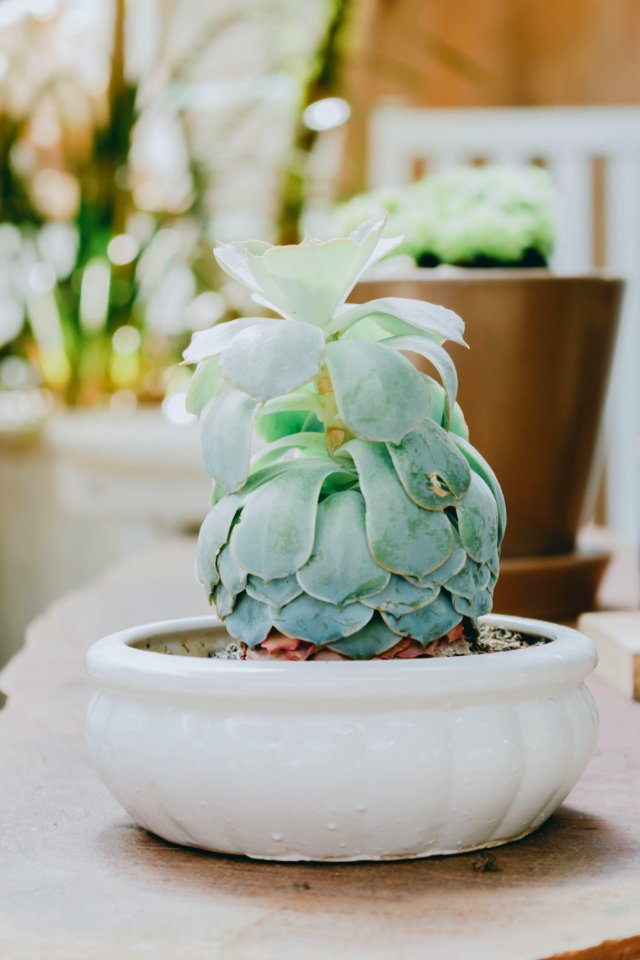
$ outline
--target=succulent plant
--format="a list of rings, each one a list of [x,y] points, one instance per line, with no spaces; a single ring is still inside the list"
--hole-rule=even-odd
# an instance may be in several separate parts
[[[555,245],[556,227],[555,194],[550,174],[540,167],[491,164],[482,167],[470,166],[451,167],[431,174],[419,181],[395,187],[382,188],[355,196],[336,209],[333,219],[338,230],[349,230],[363,219],[387,211],[389,215],[385,233],[402,232],[403,239],[396,252],[410,255],[419,265],[432,266],[442,263],[472,266],[544,266],[548,261]]]
[[[214,250],[221,268],[253,291],[253,299],[279,316],[240,318],[195,334],[184,360],[197,364],[186,403],[201,419],[203,464],[214,480],[213,505],[201,527],[195,570],[231,636],[246,646],[250,656],[278,653],[294,660],[338,655],[354,659],[421,655],[444,637],[456,641],[464,627],[491,609],[505,519],[504,500],[492,469],[469,443],[465,421],[456,402],[457,371],[442,342],[463,343],[463,321],[448,308],[394,296],[352,306],[344,302],[362,272],[399,242],[382,237],[384,220],[365,222],[348,237],[324,242],[308,239],[296,246],[275,246],[259,241],[224,244]],[[441,382],[418,371],[404,352],[427,358]],[[266,441],[256,449],[256,436]]]

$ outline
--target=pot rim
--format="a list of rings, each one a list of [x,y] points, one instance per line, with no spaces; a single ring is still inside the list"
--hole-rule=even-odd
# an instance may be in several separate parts
[[[324,703],[375,701],[376,706],[410,700],[448,706],[494,701],[506,702],[577,687],[596,665],[597,655],[594,642],[574,629],[535,619],[494,614],[479,618],[483,624],[549,638],[548,643],[515,650],[478,655],[417,660],[339,661],[240,661],[174,655],[139,649],[131,645],[148,639],[184,633],[224,631],[222,623],[214,615],[163,621],[125,629],[96,641],[87,652],[87,672],[97,687],[157,699],[175,695],[222,700],[242,698],[254,706],[273,701],[303,702],[312,697]]]
[[[383,274],[361,277],[356,287],[380,284],[390,282],[424,281],[429,282],[469,281],[479,279],[504,280],[512,282],[526,280],[532,282],[569,282],[584,281],[612,283],[622,285],[626,282],[624,276],[611,268],[603,267],[594,267],[581,271],[568,270],[564,271],[554,269],[550,267],[492,267],[482,268],[443,264],[436,267],[420,267],[401,269]]]

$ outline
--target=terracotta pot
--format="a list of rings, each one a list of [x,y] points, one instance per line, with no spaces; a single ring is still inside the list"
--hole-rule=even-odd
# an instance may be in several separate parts
[[[556,276],[545,270],[460,270],[446,275],[422,269],[407,275],[359,283],[351,298],[355,303],[386,296],[412,297],[442,304],[458,312],[466,322],[466,338],[470,350],[449,344],[460,378],[459,400],[469,426],[471,440],[492,465],[502,485],[507,504],[508,522],[502,557],[546,556],[572,553],[598,465],[596,451],[614,347],[624,282],[604,275]]]

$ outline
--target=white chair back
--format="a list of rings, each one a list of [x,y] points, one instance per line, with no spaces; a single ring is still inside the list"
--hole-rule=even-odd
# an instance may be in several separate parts
[[[627,540],[640,541],[640,107],[495,108],[483,109],[426,109],[384,104],[373,111],[369,136],[369,186],[374,187],[404,184],[413,180],[417,161],[426,161],[429,170],[477,160],[508,163],[543,162],[554,178],[560,200],[557,244],[551,266],[560,273],[586,272],[594,267],[595,159],[603,161],[604,266],[627,279],[627,287],[606,417],[607,472],[607,523]]]

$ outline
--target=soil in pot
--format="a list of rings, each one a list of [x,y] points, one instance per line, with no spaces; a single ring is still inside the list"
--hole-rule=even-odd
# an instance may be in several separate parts
[[[274,632],[265,643],[272,645],[263,652],[251,651],[248,657],[246,648],[222,631],[203,631],[197,634],[168,636],[162,638],[150,639],[134,644],[137,648],[170,655],[225,660],[246,660],[267,659],[302,660],[325,659],[348,660],[339,654],[325,651],[329,656],[316,657],[315,651],[308,652],[309,645]],[[464,629],[455,637],[445,636],[422,651],[419,658],[470,656],[509,651],[549,643],[548,638],[526,634],[493,626],[481,626],[475,637],[466,625]],[[397,651],[399,645],[376,659],[411,659],[411,655],[402,657],[403,650]]]

